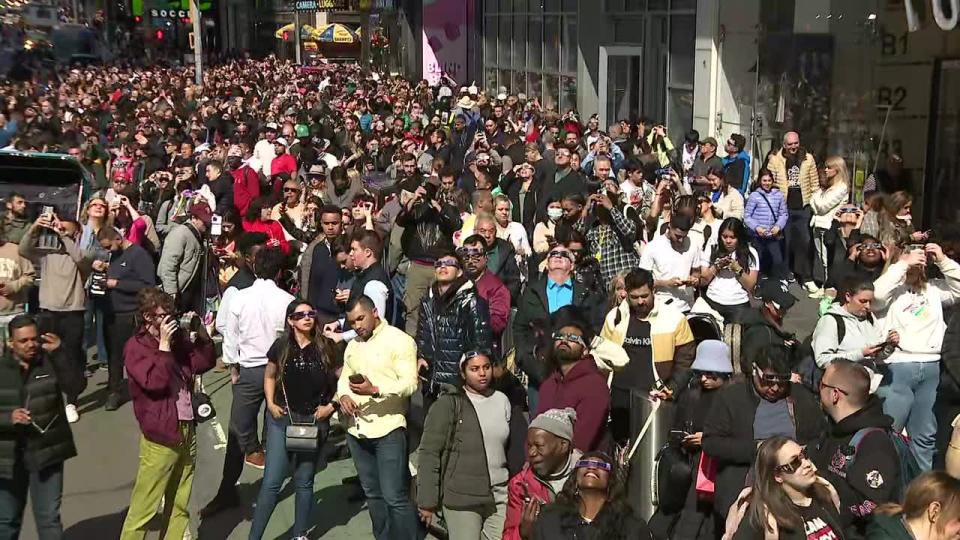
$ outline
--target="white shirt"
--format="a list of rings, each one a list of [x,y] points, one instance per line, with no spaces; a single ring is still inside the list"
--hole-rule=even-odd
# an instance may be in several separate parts
[[[655,280],[663,280],[675,278],[688,279],[691,274],[691,269],[702,266],[701,260],[702,254],[699,243],[693,242],[689,237],[685,240],[686,248],[683,252],[679,252],[674,249],[667,235],[661,235],[650,241],[644,249],[640,260],[639,267],[651,271]],[[664,302],[672,300],[669,304],[683,312],[689,311],[694,302],[694,293],[693,288],[684,285],[679,287],[657,287],[655,293],[657,299]]]
[[[270,176],[272,163],[273,159],[276,157],[274,143],[270,142],[266,139],[262,139],[255,144],[252,157],[256,160],[251,160],[249,164],[255,171],[262,172],[266,176]],[[260,166],[254,168],[255,164]]]
[[[737,280],[735,274],[729,269],[723,269],[718,272],[708,286],[706,295],[709,299],[724,306],[732,306],[744,304],[750,301],[750,295]],[[751,258],[749,268],[744,271],[759,271],[759,255],[753,247],[748,247]],[[709,252],[704,255],[702,266],[707,267],[712,259],[714,251],[719,247],[715,245],[709,248]]]
[[[232,287],[224,294],[216,323],[217,328],[223,336],[223,351],[224,363],[235,363],[243,367],[259,367],[267,364],[267,352],[276,339],[279,333],[283,331],[286,317],[286,309],[294,297],[281,289],[271,280],[258,279],[249,287],[240,291]]]

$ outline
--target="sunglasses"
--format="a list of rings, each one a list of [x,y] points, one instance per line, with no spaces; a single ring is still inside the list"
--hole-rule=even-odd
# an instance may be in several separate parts
[[[434,264],[434,269],[441,269],[445,267],[459,268],[459,264],[457,261],[449,259],[443,259],[437,260]]]
[[[575,465],[575,469],[585,468],[600,469],[604,470],[608,472],[612,471],[612,466],[611,464],[601,460],[591,459],[583,459],[577,461]]]
[[[754,371],[762,383],[766,385],[772,385],[777,384],[783,386],[790,383],[790,374],[769,374],[761,372],[758,368],[755,367]]]
[[[800,452],[786,464],[779,465],[775,468],[779,472],[788,474],[792,474],[799,470],[807,459],[807,454],[805,448],[801,448]]]
[[[569,260],[573,260],[571,254],[569,251],[559,250],[553,250],[548,253],[548,258],[565,258]]]
[[[308,311],[295,312],[289,316],[290,320],[299,321],[306,318],[315,319],[317,315],[317,311],[313,310]]]
[[[301,190],[297,188],[290,188],[284,187],[283,190],[284,193],[299,193]]]
[[[54,423],[59,417],[59,412],[52,417],[45,427],[42,427],[31,420],[31,424],[42,436],[51,429]],[[26,398],[24,406],[25,409],[30,410],[30,405],[31,395],[28,391]]]
[[[552,339],[555,341],[564,341],[578,344],[585,347],[585,342],[582,336],[577,335],[568,333],[554,332],[552,335]]]

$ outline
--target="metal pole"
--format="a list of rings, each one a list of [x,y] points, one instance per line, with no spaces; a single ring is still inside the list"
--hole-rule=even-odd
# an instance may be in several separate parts
[[[302,63],[302,53],[301,32],[300,11],[294,3],[294,14],[295,48],[295,60],[298,65]]]
[[[202,35],[201,14],[196,0],[190,0],[190,8],[191,18],[193,22],[194,44],[193,48],[195,69],[195,84],[199,86],[203,85],[202,66],[202,57],[203,51],[202,42],[203,40]]]
[[[365,68],[369,67],[371,59],[371,12],[369,2],[365,3],[361,3],[361,67]]]

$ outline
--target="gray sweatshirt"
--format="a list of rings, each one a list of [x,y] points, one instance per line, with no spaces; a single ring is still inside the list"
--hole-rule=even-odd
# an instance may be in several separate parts
[[[33,223],[26,231],[19,245],[19,255],[40,266],[40,277],[39,302],[42,309],[53,311],[84,311],[86,303],[86,280],[91,271],[92,255],[86,258],[73,239],[60,235],[60,247],[57,251],[38,250],[37,244],[42,229]]]

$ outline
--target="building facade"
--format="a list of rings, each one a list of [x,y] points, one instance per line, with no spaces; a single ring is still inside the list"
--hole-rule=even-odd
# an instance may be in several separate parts
[[[801,133],[802,143],[820,159],[836,154],[844,156],[858,185],[891,154],[900,155],[912,178],[916,212],[930,225],[960,219],[960,190],[949,189],[960,174],[960,30],[956,26],[959,10],[949,11],[957,0],[914,0],[918,13],[899,0],[477,0],[423,0],[424,38],[417,45],[441,60],[421,73],[430,79],[429,70],[458,74],[452,78],[465,85],[474,80],[489,91],[521,92],[561,111],[575,106],[584,118],[597,113],[604,127],[622,118],[641,115],[663,122],[676,141],[691,127],[720,140],[735,132],[744,135],[755,158],[762,160],[790,129]],[[461,6],[462,15],[453,26],[467,29],[463,50],[444,57],[443,40],[438,53],[431,46],[430,9],[440,14],[446,2]],[[447,38],[460,36],[450,25],[433,24]]]

